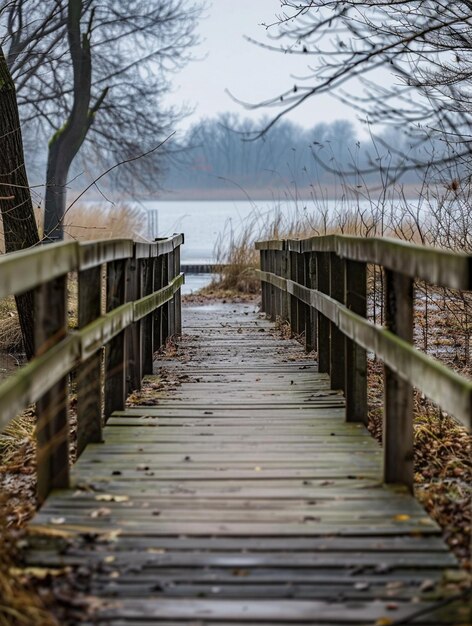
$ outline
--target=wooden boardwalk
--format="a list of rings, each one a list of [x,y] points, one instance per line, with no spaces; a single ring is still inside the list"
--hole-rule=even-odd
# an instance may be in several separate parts
[[[178,377],[180,384],[164,395],[156,389],[157,404],[117,413],[110,419],[104,433],[106,443],[89,445],[72,471],[73,489],[53,492],[30,526],[31,546],[26,556],[29,565],[53,567],[78,566],[79,588],[100,600],[95,618],[84,622],[111,626],[254,624],[380,625],[397,624],[467,624],[467,616],[456,614],[453,605],[443,605],[436,589],[446,570],[458,565],[441,540],[438,528],[404,489],[381,485],[381,450],[361,425],[344,422],[344,397],[330,391],[328,377],[319,373],[296,342],[278,338],[250,305],[184,308],[183,357],[155,365]]]

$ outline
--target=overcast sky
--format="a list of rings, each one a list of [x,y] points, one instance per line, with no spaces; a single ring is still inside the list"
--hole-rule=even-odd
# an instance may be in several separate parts
[[[275,113],[278,109],[247,111],[239,104],[235,103],[225,91],[229,91],[240,100],[256,103],[282,92],[297,82],[293,77],[307,75],[306,61],[303,57],[267,51],[247,41],[245,36],[262,41],[267,41],[266,29],[260,24],[273,22],[280,7],[280,0],[209,0],[205,16],[200,22],[199,31],[202,42],[194,54],[202,60],[191,63],[173,79],[174,92],[169,99],[172,104],[187,103],[194,108],[194,113],[183,125],[226,111],[231,111],[258,118],[264,113],[269,114]],[[341,118],[356,119],[353,111],[330,96],[310,99],[289,115],[290,119],[307,128],[323,121],[328,122]]]

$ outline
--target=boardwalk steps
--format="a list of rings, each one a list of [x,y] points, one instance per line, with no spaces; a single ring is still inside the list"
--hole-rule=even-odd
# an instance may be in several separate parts
[[[73,489],[53,492],[30,526],[31,547],[25,555],[29,565],[44,567],[78,566],[81,589],[100,600],[94,620],[83,622],[110,626],[256,624],[378,625],[398,623],[467,624],[467,618],[460,606],[441,605],[437,587],[447,570],[456,570],[457,563],[440,538],[440,530],[404,488],[381,485],[381,450],[361,425],[344,422],[344,398],[330,390],[327,377],[318,373],[296,342],[279,339],[249,305],[184,308],[185,336],[181,344],[181,355],[156,366],[179,378],[180,384],[164,394],[156,389],[157,405],[131,408],[114,414],[103,433],[106,443],[89,445],[72,471]]]

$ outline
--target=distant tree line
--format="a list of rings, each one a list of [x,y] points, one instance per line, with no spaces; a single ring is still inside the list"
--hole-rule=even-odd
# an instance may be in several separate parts
[[[348,184],[359,186],[378,183],[382,176],[395,180],[402,173],[402,182],[412,182],[417,180],[415,172],[402,172],[401,159],[388,148],[392,141],[400,154],[419,157],[419,152],[427,150],[431,152],[442,148],[433,144],[417,146],[409,137],[397,132],[392,138],[392,130],[387,128],[376,138],[360,140],[352,123],[344,118],[330,123],[318,122],[308,130],[284,118],[259,137],[259,132],[268,120],[256,121],[233,114],[225,113],[216,117],[204,119],[193,125],[187,132],[181,145],[186,149],[176,154],[169,162],[163,184],[169,190],[229,189],[239,187],[246,191],[269,189],[297,188],[304,191],[319,185],[339,185],[341,179]],[[423,160],[429,157],[422,155]]]

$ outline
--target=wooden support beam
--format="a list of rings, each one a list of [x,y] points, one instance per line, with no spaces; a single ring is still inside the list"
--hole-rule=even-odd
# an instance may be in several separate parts
[[[317,349],[317,311],[310,305],[307,306],[305,333],[305,343],[306,351],[309,352]],[[304,254],[305,262],[305,284],[307,288],[312,289],[316,288],[316,257],[314,253],[309,252]]]
[[[267,309],[266,296],[268,285],[266,281],[261,281],[261,311],[266,314]],[[266,270],[265,261],[266,251],[262,249],[259,253],[259,263],[261,272]]]
[[[126,397],[126,352],[125,329],[108,343],[105,352],[105,420],[115,411],[124,409]],[[126,281],[126,266],[129,261],[125,260],[111,261],[107,265],[106,310],[108,312],[125,303]]]
[[[298,321],[299,323],[298,310],[298,299],[294,296],[290,295],[290,323],[292,331],[292,334],[297,335],[299,334]],[[290,273],[289,276],[290,280],[297,282],[298,272],[298,253],[293,251],[289,251],[290,260],[289,269]]]
[[[154,324],[154,314],[150,312],[141,322],[141,355],[142,361],[141,370],[143,375],[152,374],[153,370],[154,336],[153,328]],[[154,259],[149,258],[141,260],[141,297],[149,296],[154,292]]]
[[[318,347],[318,360],[320,373],[330,373],[330,366],[331,362],[330,351],[330,321],[318,310],[317,317],[318,337],[317,341]],[[316,254],[316,289],[322,293],[329,294],[330,282],[330,271],[329,266],[330,262],[329,253],[320,252]]]
[[[384,458],[384,479],[386,483],[403,483],[413,490],[413,464],[414,458],[413,435],[413,387],[385,364],[384,369],[384,432],[383,436]],[[413,279],[401,273],[385,270],[385,313],[386,327],[393,333],[410,344],[413,340]]]
[[[346,350],[345,337],[335,322],[330,322],[330,367],[331,387],[334,389],[345,391],[346,355]],[[331,297],[339,303],[344,304],[345,296],[345,261],[334,253],[329,253],[329,293]]]
[[[168,325],[169,337],[173,337],[176,331],[175,316],[175,299],[173,298],[168,305]],[[167,256],[168,260],[167,267],[167,277],[166,284],[168,284],[172,281],[175,276],[174,256],[175,252],[173,249]]]
[[[68,412],[68,374],[56,382],[36,403],[37,421],[36,431],[37,443],[37,496],[40,503],[44,501],[52,489],[69,487],[69,435]],[[35,336],[36,356],[41,356],[66,337],[67,329],[67,274],[55,278],[36,288],[35,293]]]
[[[103,387],[102,378],[102,367],[103,353],[101,349],[93,355],[77,368],[76,376],[77,386],[77,457],[81,454],[88,443],[99,443],[103,440],[102,429],[102,391]],[[102,266],[99,265],[78,273],[78,326],[80,330],[101,316],[102,279]]]
[[[142,378],[141,335],[142,321],[136,321],[125,330],[127,348],[126,377],[126,386],[128,394],[136,390],[140,389]],[[129,259],[127,266],[126,285],[126,302],[132,302],[136,300],[140,297],[141,287],[141,267],[142,259],[137,259],[135,253],[133,258]]]
[[[181,289],[175,292],[174,298],[175,316],[175,335],[180,336],[182,332],[182,318],[181,295]],[[180,245],[174,249],[174,278],[180,274]]]
[[[362,422],[367,425],[368,420],[367,391],[367,351],[353,340],[346,336],[346,369],[345,373],[346,417],[347,422]],[[347,259],[345,263],[345,305],[351,311],[365,318],[367,317],[367,267],[365,263]]]
[[[162,308],[161,325],[161,337],[162,345],[165,345],[167,340],[170,335],[170,302],[166,302]],[[170,255],[166,254],[161,257],[162,260],[161,265],[161,281],[162,287],[166,286],[169,281],[169,271],[168,267],[169,263],[169,256]]]

